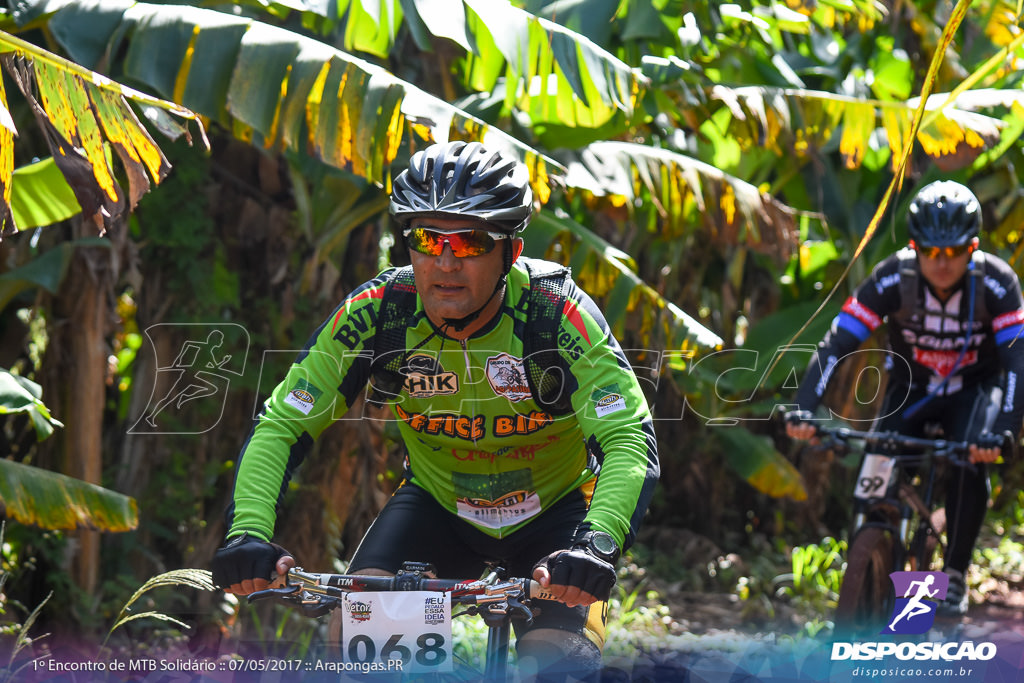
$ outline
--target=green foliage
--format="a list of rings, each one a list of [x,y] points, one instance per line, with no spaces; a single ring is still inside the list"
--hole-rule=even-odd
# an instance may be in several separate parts
[[[28,414],[37,434],[37,438],[41,440],[51,435],[54,427],[63,427],[61,423],[53,417],[41,398],[42,391],[39,385],[27,379],[0,368],[0,415],[8,415],[22,413]]]
[[[5,540],[6,523],[0,521],[0,549],[2,549],[2,564],[0,564],[0,683],[16,680],[19,674],[30,666],[38,659],[30,649],[35,642],[43,639],[47,636],[31,637],[30,632],[46,604],[54,594],[52,592],[19,621],[17,616],[8,612],[11,606],[24,610],[23,606],[10,603],[5,588],[11,575],[11,570],[20,561],[16,549]]]
[[[187,321],[216,319],[225,309],[236,310],[241,303],[238,275],[226,261],[225,241],[218,238],[207,192],[213,181],[209,159],[180,142],[167,150],[175,165],[174,182],[170,182],[159,192],[149,194],[140,203],[132,219],[132,232],[143,245],[139,256],[147,263],[161,264],[176,286],[167,294],[174,319]]]
[[[677,626],[657,590],[646,587],[649,573],[643,568],[631,562],[620,567],[618,574],[619,579],[609,603],[606,635],[605,658],[613,660],[618,657],[630,660],[638,650],[643,650],[662,640]]]
[[[808,617],[804,625],[804,632],[812,637],[822,630],[833,626],[829,618],[836,606],[844,572],[847,542],[828,537],[817,544],[794,547],[791,551],[792,572],[775,577],[775,597],[784,599],[800,613]]]

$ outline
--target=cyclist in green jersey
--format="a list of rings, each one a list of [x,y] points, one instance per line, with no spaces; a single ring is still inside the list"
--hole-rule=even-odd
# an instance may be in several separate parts
[[[390,270],[356,289],[320,327],[266,403],[239,458],[226,543],[213,558],[214,581],[229,592],[243,595],[266,587],[272,577],[295,565],[291,555],[271,541],[281,494],[315,438],[365,393],[385,394],[408,451],[403,481],[360,543],[350,563],[350,573],[394,574],[404,560],[431,562],[444,578],[478,577],[487,562],[498,562],[513,575],[532,576],[561,600],[544,603],[531,626],[517,634],[520,664],[545,675],[588,675],[599,671],[606,603],[615,580],[615,562],[633,542],[660,472],[651,415],[635,374],[595,303],[568,278],[562,292],[548,296],[560,308],[554,318],[559,364],[549,368],[562,402],[546,400],[523,359],[538,331],[529,310],[535,273],[556,265],[519,257],[534,204],[527,169],[519,161],[475,143],[436,144],[416,154],[395,181],[389,209],[400,225],[410,254],[413,282],[404,284],[410,309],[398,326],[386,300],[404,283]],[[380,392],[375,336],[397,327],[403,335],[398,386]]]

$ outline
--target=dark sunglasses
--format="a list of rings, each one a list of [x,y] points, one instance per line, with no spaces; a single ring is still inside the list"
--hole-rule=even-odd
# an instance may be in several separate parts
[[[497,241],[508,238],[507,234],[478,229],[470,229],[447,232],[441,231],[431,226],[421,226],[404,229],[403,234],[410,248],[422,254],[437,256],[442,254],[445,244],[449,245],[455,257],[460,258],[483,255],[493,250]]]
[[[974,246],[971,242],[957,246],[949,246],[941,247],[937,246],[923,247],[915,244],[914,247],[918,253],[929,259],[937,259],[940,255],[944,255],[948,259],[954,259],[972,251]]]

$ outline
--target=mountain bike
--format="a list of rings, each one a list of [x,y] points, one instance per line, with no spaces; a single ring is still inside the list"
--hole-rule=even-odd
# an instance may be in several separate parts
[[[249,602],[273,598],[300,609],[309,617],[323,616],[343,606],[346,595],[353,593],[409,591],[423,591],[450,594],[452,607],[459,606],[465,609],[451,618],[479,615],[488,628],[484,680],[503,681],[508,678],[508,658],[512,619],[521,619],[526,626],[532,622],[531,599],[555,599],[539,584],[531,579],[507,577],[501,567],[492,567],[483,578],[475,580],[456,580],[433,578],[434,568],[428,563],[406,562],[395,576],[374,576],[308,572],[299,567],[289,570],[282,586],[255,592],[248,596]],[[404,659],[414,655],[404,646],[392,645],[390,654],[397,654]],[[437,656],[439,643],[435,640],[425,644],[427,656]],[[349,652],[350,659],[366,658],[367,653]]]
[[[840,428],[818,428],[818,433],[828,445],[863,454],[860,471],[854,487],[855,512],[847,555],[847,564],[840,590],[835,616],[836,627],[842,629],[870,628],[886,621],[895,603],[895,592],[889,574],[896,571],[928,571],[934,569],[944,554],[945,511],[936,504],[935,488],[945,465],[975,469],[964,457],[970,448],[968,443],[906,436],[893,432],[869,432]],[[863,445],[853,446],[850,441],[861,441]]]

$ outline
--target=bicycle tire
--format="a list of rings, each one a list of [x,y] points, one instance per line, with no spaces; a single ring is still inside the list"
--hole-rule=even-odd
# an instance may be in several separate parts
[[[911,571],[930,571],[941,567],[945,546],[941,541],[941,537],[945,532],[945,509],[941,507],[933,511],[930,517],[930,527],[925,534],[915,533],[914,537],[911,542],[907,559],[907,568]]]
[[[841,585],[835,616],[836,628],[849,631],[858,631],[883,626],[891,611],[895,598],[889,575],[894,565],[894,548],[893,537],[888,530],[876,527],[864,527],[856,533],[849,547],[847,565]]]

